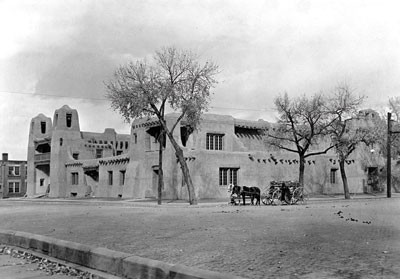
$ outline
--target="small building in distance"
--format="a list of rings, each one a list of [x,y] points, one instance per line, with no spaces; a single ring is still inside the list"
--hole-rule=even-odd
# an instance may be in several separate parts
[[[2,153],[2,159],[0,162],[0,198],[21,197],[25,196],[27,188],[27,161],[19,160],[9,160],[8,153]]]

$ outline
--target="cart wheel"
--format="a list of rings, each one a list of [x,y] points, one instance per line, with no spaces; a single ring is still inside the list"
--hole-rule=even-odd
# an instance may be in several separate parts
[[[270,205],[271,203],[271,199],[267,196],[263,196],[261,200],[264,205]]]
[[[302,195],[301,204],[307,204],[307,203],[309,199],[309,194],[305,191],[303,191]]]

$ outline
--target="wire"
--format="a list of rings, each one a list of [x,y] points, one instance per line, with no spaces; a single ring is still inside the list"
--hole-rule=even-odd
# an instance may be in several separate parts
[[[14,91],[6,91],[0,90],[0,93],[11,94],[29,95],[32,96],[42,96],[58,98],[65,98],[76,99],[87,100],[104,101],[108,101],[108,99],[104,98],[100,98],[80,97],[74,96],[56,95],[45,93],[28,92]],[[230,110],[251,111],[260,111],[264,112],[269,111],[276,111],[273,109],[267,108],[263,109],[243,108],[222,107],[216,106],[210,106],[210,109],[223,109]]]
[[[44,93],[28,92],[10,91],[0,91],[0,93],[13,94],[27,95],[34,96],[45,96],[59,98],[65,98],[89,100],[96,100],[107,101],[107,99],[105,98],[98,98],[80,97],[74,96],[56,95]]]

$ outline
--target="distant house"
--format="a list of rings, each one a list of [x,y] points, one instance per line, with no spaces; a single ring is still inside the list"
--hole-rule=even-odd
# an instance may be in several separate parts
[[[101,197],[144,198],[157,197],[158,177],[158,155],[160,131],[160,125],[157,119],[141,119],[132,122],[130,135],[117,134],[114,129],[105,129],[104,133],[85,132],[80,130],[77,110],[65,106],[55,111],[53,120],[41,114],[32,119],[29,136],[28,157],[28,197],[48,193],[50,197],[90,196]],[[227,197],[228,184],[256,186],[266,190],[272,180],[298,180],[298,154],[273,149],[265,139],[265,130],[274,129],[274,124],[263,120],[255,121],[241,120],[228,115],[204,114],[198,130],[193,131],[183,119],[175,129],[174,136],[182,148],[194,184],[197,197],[201,199],[223,197]],[[331,150],[330,153],[310,158],[306,161],[305,186],[309,192],[327,194],[342,193],[343,189],[336,155]],[[365,146],[360,146],[346,162],[350,193],[360,193],[368,191],[369,181],[378,176],[384,163],[378,152],[373,153]],[[163,197],[170,199],[186,199],[188,195],[179,164],[169,140],[165,141],[163,158],[164,182]],[[354,125],[363,125],[372,121],[377,115],[369,112],[361,112]],[[178,118],[177,114],[167,114],[166,119],[167,125],[173,125]],[[318,146],[326,146],[328,141],[320,141]]]
[[[2,153],[2,159],[0,162],[0,198],[21,197],[26,194],[27,184],[27,161],[17,160],[9,160],[8,153]]]

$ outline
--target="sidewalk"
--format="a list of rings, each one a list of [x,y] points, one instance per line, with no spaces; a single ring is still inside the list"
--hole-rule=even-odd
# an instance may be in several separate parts
[[[157,205],[157,200],[152,198],[140,199],[121,199],[117,198],[113,199],[109,198],[54,198],[42,197],[40,198],[9,198],[8,201],[22,201],[45,202],[65,202],[88,203],[95,203],[115,205],[119,205],[123,204],[141,207],[211,207],[227,205],[230,201],[229,197],[223,198],[199,200],[197,205],[189,205],[188,201],[184,200],[163,200],[161,205]],[[342,202],[347,202],[356,200],[387,199],[386,193],[377,193],[375,194],[351,194],[351,199],[345,200],[343,194],[337,194],[333,195],[321,194],[320,195],[314,194],[308,199],[308,203],[331,202],[339,201]],[[391,198],[400,198],[400,193],[392,193]]]
[[[69,278],[92,279],[96,278],[99,279],[117,279],[121,278],[81,266],[63,261],[21,248],[1,245],[0,248],[0,278],[5,279],[65,279]]]
[[[57,275],[48,275],[43,271],[38,269],[38,265],[34,263],[29,263],[22,259],[15,258],[8,255],[0,255],[0,278],[9,279],[29,279],[27,278],[43,279],[48,278],[61,279],[72,278],[65,275],[55,274]]]

